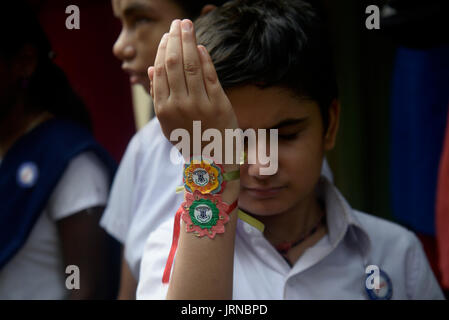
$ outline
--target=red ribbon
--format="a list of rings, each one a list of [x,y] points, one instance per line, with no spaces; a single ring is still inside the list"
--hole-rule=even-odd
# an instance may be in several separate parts
[[[178,245],[180,233],[180,220],[183,210],[182,204],[177,211],[174,220],[173,236],[172,243],[170,251],[163,274],[162,281],[165,284],[169,282],[172,267],[174,258]],[[238,200],[237,200],[229,206],[229,211],[226,213],[229,214],[236,208],[238,204]]]
[[[180,221],[181,215],[183,211],[182,205],[177,211],[174,220],[174,227],[172,243],[170,251],[164,271],[163,277],[162,280],[163,283],[168,283],[169,281],[172,266],[175,254],[177,249],[180,232]]]

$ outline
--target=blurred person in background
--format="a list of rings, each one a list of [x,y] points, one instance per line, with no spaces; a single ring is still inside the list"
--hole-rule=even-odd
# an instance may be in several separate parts
[[[170,162],[171,145],[163,136],[158,120],[154,118],[133,137],[122,160],[113,184],[107,207],[101,221],[102,226],[123,245],[122,266],[119,299],[135,299],[141,259],[145,242],[149,234],[162,223],[173,217],[169,213],[176,211],[183,198],[182,194],[175,194],[176,187],[182,184],[182,164],[176,165]],[[183,1],[178,0],[112,0],[113,13],[122,22],[122,30],[113,48],[114,55],[123,62],[122,69],[129,74],[131,84],[141,85],[148,91],[149,83],[146,69],[153,65],[159,43],[163,34],[168,31],[172,20],[179,18],[188,18],[193,19],[208,12],[227,1],[221,0]],[[160,189],[160,178],[167,182],[163,190]]]
[[[23,1],[9,1],[4,4],[0,14],[0,32],[2,40],[0,47],[0,281],[0,299],[103,299],[116,297],[119,263],[112,260],[118,258],[116,242],[99,226],[99,220],[106,204],[110,185],[116,166],[109,154],[96,142],[91,134],[89,116],[83,103],[70,86],[62,70],[51,61],[52,53],[50,44],[31,8]],[[67,269],[71,264],[77,267]]]

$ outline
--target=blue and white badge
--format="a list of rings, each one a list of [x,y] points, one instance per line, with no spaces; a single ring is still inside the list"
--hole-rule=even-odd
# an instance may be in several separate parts
[[[21,187],[26,188],[30,188],[34,186],[38,178],[39,173],[38,168],[34,162],[26,162],[21,165],[20,166],[17,172],[17,182]]]
[[[207,171],[202,168],[199,168],[195,169],[192,175],[193,180],[196,185],[201,187],[206,186],[209,182],[210,179],[208,174]]]
[[[379,284],[378,288],[373,288],[366,286],[365,287],[368,297],[372,300],[390,300],[392,297],[393,292],[393,288],[391,280],[389,277],[383,270],[379,269],[379,274],[378,272],[379,280]],[[373,274],[369,274],[366,278],[369,282],[369,278],[373,276]]]
[[[201,223],[208,223],[213,217],[213,212],[211,208],[209,206],[205,205],[200,205],[195,207],[194,212],[195,219],[199,221]]]

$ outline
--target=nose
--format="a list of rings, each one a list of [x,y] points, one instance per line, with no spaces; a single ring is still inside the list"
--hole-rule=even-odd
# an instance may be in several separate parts
[[[263,165],[259,162],[258,162],[254,164],[246,164],[242,166],[242,169],[246,172],[248,176],[260,181],[264,181],[269,179],[273,176],[269,175],[265,175],[261,174],[261,170],[260,169],[264,167],[268,167],[268,165]]]
[[[273,175],[261,174],[266,170],[260,170],[263,168],[270,168],[270,162],[265,162],[269,159],[264,159],[262,163],[258,153],[258,149],[259,149],[262,142],[259,138],[256,143],[249,145],[245,145],[245,151],[247,152],[247,156],[244,164],[242,167],[243,171],[249,176],[260,181],[264,181],[269,179],[273,177]],[[270,155],[270,143],[266,142],[267,146],[266,146],[265,150],[260,150],[263,154]]]
[[[135,57],[136,53],[136,50],[132,44],[131,39],[130,41],[130,36],[126,30],[122,29],[122,30],[119,36],[113,46],[113,53],[119,60],[123,61],[127,61],[131,60]]]

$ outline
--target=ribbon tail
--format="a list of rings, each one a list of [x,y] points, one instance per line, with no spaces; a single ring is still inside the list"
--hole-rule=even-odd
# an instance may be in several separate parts
[[[169,282],[172,267],[174,259],[178,244],[180,232],[180,218],[183,211],[183,207],[181,206],[177,211],[174,220],[174,227],[172,243],[169,255],[166,264],[163,275],[162,282],[165,284]]]

